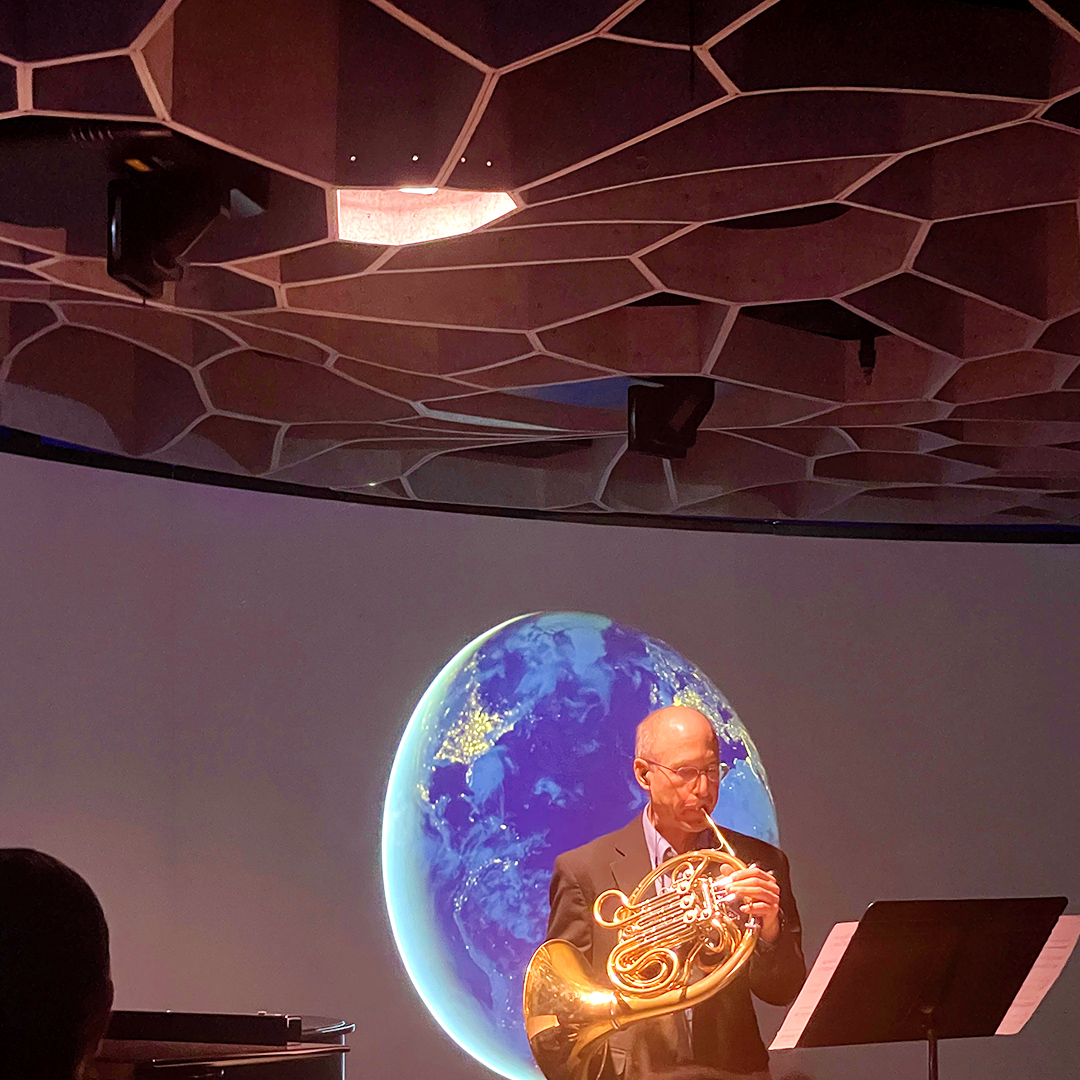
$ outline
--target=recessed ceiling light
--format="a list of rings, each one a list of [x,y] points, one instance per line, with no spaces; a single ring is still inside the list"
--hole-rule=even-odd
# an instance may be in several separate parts
[[[419,243],[468,233],[516,209],[516,204],[508,193],[454,190],[429,187],[405,187],[400,189],[354,188],[337,188],[337,239],[362,243],[397,246]]]

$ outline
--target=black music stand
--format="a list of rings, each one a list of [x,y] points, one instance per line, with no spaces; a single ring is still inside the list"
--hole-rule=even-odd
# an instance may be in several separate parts
[[[796,1044],[798,1048],[925,1040],[928,1045],[929,1080],[938,1080],[937,1046],[940,1039],[994,1035],[1068,902],[1065,896],[1009,899],[885,901],[869,905]]]

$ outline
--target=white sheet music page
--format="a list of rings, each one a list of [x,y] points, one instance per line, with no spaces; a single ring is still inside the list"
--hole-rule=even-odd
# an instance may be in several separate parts
[[[1067,914],[1060,916],[1038,957],[996,1031],[995,1035],[1009,1035],[1018,1033],[1025,1025],[1059,975],[1072,952],[1080,935],[1080,914]]]
[[[859,923],[855,922],[845,922],[834,925],[820,951],[814,965],[770,1046],[768,1050],[787,1049],[795,1047],[824,992]]]

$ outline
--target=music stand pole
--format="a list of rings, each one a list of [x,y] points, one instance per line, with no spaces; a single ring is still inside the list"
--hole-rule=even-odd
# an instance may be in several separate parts
[[[927,1018],[926,1038],[927,1044],[928,1070],[928,1080],[938,1080],[938,1050],[937,1035],[934,1025],[934,1010],[930,1007],[924,1007],[923,1011]]]

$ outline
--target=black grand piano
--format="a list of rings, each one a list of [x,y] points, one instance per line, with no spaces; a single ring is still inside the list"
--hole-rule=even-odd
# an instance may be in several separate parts
[[[84,1073],[86,1080],[345,1080],[346,1036],[354,1030],[354,1025],[324,1017],[305,1017],[276,1014],[207,1014],[116,1010],[98,1053]]]

